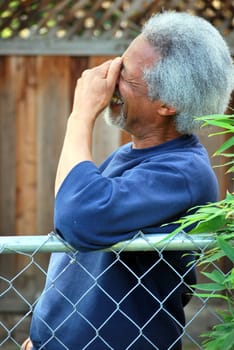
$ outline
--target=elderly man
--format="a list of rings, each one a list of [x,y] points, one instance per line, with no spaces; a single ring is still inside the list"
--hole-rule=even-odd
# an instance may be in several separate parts
[[[68,120],[64,143],[58,167],[55,188],[56,195],[54,223],[56,233],[76,249],[76,253],[52,254],[45,288],[35,308],[31,326],[30,339],[22,348],[37,350],[41,349],[52,350],[102,350],[109,349],[120,350],[181,349],[181,334],[185,323],[183,308],[189,299],[189,285],[195,282],[194,269],[187,264],[192,258],[183,256],[183,252],[163,252],[163,256],[156,252],[122,252],[117,255],[113,252],[98,251],[120,241],[136,237],[140,231],[147,234],[154,232],[169,232],[176,227],[170,223],[185,215],[189,208],[217,200],[217,182],[205,150],[193,133],[197,126],[195,116],[225,112],[233,86],[233,70],[232,61],[226,44],[215,28],[203,19],[183,13],[166,12],[154,16],[146,23],[141,34],[133,41],[122,57],[118,57],[90,70],[86,70],[78,80],[74,98],[73,110]],[[121,147],[98,167],[94,163],[92,157],[92,133],[95,121],[104,110],[106,120],[132,134],[132,142]]]

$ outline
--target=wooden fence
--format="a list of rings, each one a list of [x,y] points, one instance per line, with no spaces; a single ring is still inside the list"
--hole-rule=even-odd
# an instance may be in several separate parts
[[[75,84],[77,79],[85,68],[95,66],[110,57],[33,56],[21,56],[0,56],[0,162],[1,166],[0,175],[0,235],[22,234],[27,235],[48,233],[53,228],[53,198],[54,180],[58,159],[62,144],[67,118],[70,112]],[[120,134],[115,128],[109,129],[102,120],[98,120],[94,135],[94,158],[98,163],[119,144],[129,140],[129,136],[124,133]],[[202,131],[201,138],[211,154],[217,149],[217,145],[223,141],[222,137],[211,139],[207,138],[207,131]],[[221,197],[223,197],[228,186],[228,179],[224,174],[224,169],[220,168],[216,170],[219,180],[221,191]]]
[[[77,79],[85,68],[95,66],[108,58],[106,57],[35,56],[0,56],[0,199],[0,235],[23,235],[46,234],[52,230],[53,224],[54,179],[59,155],[62,145],[67,118],[70,112],[75,84]],[[8,256],[0,255],[0,276],[10,281],[19,271],[24,270],[24,276],[14,281],[14,286],[21,288],[25,295],[33,296],[40,292],[44,283],[44,275],[34,267],[25,270],[29,259],[25,256],[13,254]],[[129,141],[129,137],[125,132],[120,133],[116,128],[110,128],[106,126],[103,120],[99,119],[96,124],[94,135],[94,158],[97,163],[101,162],[106,156],[121,143]],[[13,291],[6,294],[0,305],[0,318],[7,324],[26,312],[26,306]],[[207,135],[208,131],[202,131],[201,138],[211,155],[217,148],[224,138],[208,139]],[[223,197],[228,186],[228,178],[224,174],[224,168],[216,168],[221,190],[221,197]],[[46,269],[49,257],[39,254],[37,258],[38,264]],[[22,335],[17,333],[16,338],[21,339],[27,336],[28,325],[22,324]],[[0,291],[4,289],[4,283],[0,282]],[[217,163],[216,159],[213,163]]]
[[[70,112],[74,89],[76,81],[83,69],[96,65],[103,61],[107,57],[57,57],[34,56],[28,57],[17,56],[13,57],[0,57],[0,160],[1,164],[0,181],[0,234],[30,234],[35,233],[40,234],[47,233],[52,227],[53,194],[54,180],[59,153],[61,149],[67,118]],[[105,126],[103,121],[98,121],[94,135],[95,143],[94,155],[97,163],[119,144],[117,133],[112,131],[105,132]]]

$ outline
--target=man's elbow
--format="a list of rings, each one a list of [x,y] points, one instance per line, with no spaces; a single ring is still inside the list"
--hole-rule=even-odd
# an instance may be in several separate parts
[[[82,220],[71,218],[73,217],[59,216],[59,217],[55,215],[54,222],[54,229],[57,234],[74,248],[80,251],[90,251],[103,249],[113,244],[111,237],[111,235],[107,235],[103,227],[103,223],[91,217],[81,221]]]

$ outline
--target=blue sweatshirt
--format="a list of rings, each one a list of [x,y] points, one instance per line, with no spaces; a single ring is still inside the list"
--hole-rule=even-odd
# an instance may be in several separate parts
[[[134,238],[140,230],[147,234],[154,233],[170,232],[175,228],[175,224],[163,225],[184,216],[189,208],[217,200],[217,181],[209,162],[207,153],[196,136],[183,136],[155,147],[143,149],[132,149],[131,144],[123,145],[99,167],[88,161],[84,161],[73,168],[62,184],[56,197],[55,204],[54,224],[56,232],[76,249],[75,253],[54,253],[51,258],[45,288],[34,311],[30,336],[34,344],[34,349],[59,350],[104,350],[108,349],[121,350],[181,349],[181,330],[185,323],[183,308],[188,301],[189,284],[195,283],[194,269],[188,266],[191,256],[183,256],[183,252],[122,252],[118,255],[114,252],[97,251],[120,241]]]

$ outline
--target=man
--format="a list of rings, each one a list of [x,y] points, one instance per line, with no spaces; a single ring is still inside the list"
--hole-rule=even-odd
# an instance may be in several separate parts
[[[233,86],[233,70],[231,57],[225,43],[215,28],[203,19],[182,13],[166,12],[152,17],[145,25],[142,32],[131,44],[122,57],[118,57],[90,70],[86,70],[78,80],[74,98],[73,110],[68,120],[64,143],[57,171],[55,186],[55,210],[54,223],[56,233],[78,250],[74,253],[52,255],[45,288],[37,304],[32,320],[30,337],[23,349],[70,350],[99,350],[112,349],[116,350],[181,349],[182,330],[185,323],[183,308],[189,299],[189,285],[195,283],[194,270],[188,263],[192,258],[183,256],[183,252],[121,252],[118,256],[113,252],[98,251],[120,241],[135,238],[141,230],[148,234],[155,232],[171,232],[175,227],[171,222],[185,215],[189,208],[217,200],[217,183],[206,152],[193,132],[197,126],[194,116],[225,112]],[[109,122],[129,132],[132,137],[132,143],[122,146],[98,167],[92,161],[92,133],[95,121],[104,109]]]

